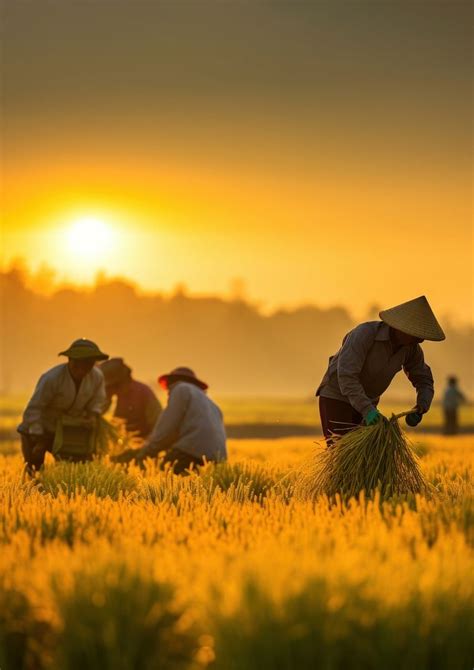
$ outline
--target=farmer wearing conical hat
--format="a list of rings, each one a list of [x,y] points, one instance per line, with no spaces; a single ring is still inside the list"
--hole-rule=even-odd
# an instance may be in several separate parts
[[[73,419],[89,419],[92,423],[96,417],[102,413],[105,407],[106,399],[105,387],[103,374],[95,365],[97,361],[107,360],[108,355],[103,353],[95,343],[84,338],[73,341],[70,347],[57,355],[68,357],[68,362],[57,365],[46,372],[40,377],[33,394],[24,412],[22,421],[17,430],[21,434],[23,455],[29,471],[34,471],[43,465],[46,451],[52,451],[58,421],[66,417]]]
[[[130,449],[117,456],[113,460],[124,463],[133,460],[139,463],[149,457],[156,457],[160,452],[164,452],[164,463],[171,463],[175,474],[181,474],[194,465],[203,465],[205,461],[223,461],[227,458],[225,429],[221,409],[206,395],[208,385],[199,379],[189,367],[179,367],[166,374],[160,376],[158,380],[162,387],[168,391],[168,404],[159,418],[146,444],[139,450]]]
[[[440,341],[445,339],[445,335],[424,295],[415,299],[380,312],[380,321],[365,322],[357,326],[345,336],[338,352],[329,358],[329,366],[317,391],[322,427],[326,440],[330,444],[334,434],[342,434],[356,425],[364,424],[371,425],[380,420],[381,415],[377,408],[380,396],[385,392],[395,375],[402,369],[416,390],[416,405],[406,419],[409,425],[417,425],[430,407],[434,394],[432,373],[425,361],[420,344],[425,340]]]
[[[162,410],[161,404],[152,390],[149,386],[133,378],[131,369],[122,358],[115,357],[103,362],[100,367],[105,379],[107,399],[107,406],[110,407],[113,397],[116,396],[116,404],[114,412],[114,416],[124,420],[128,431],[136,433],[142,438],[146,438],[151,432]]]

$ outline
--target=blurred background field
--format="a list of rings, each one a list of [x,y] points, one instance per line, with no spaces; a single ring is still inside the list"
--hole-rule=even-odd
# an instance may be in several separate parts
[[[320,434],[321,430],[320,426],[317,399],[313,397],[301,398],[235,397],[223,396],[216,399],[222,410],[231,437],[266,437],[270,438],[304,434]],[[12,438],[28,399],[28,395],[0,395],[0,438]],[[439,404],[434,403],[429,413],[423,419],[423,423],[416,429],[418,433],[427,430],[435,432],[442,430],[443,420],[442,409]],[[462,405],[459,413],[461,430],[468,432],[474,431],[474,404]],[[414,398],[405,402],[384,400],[379,407],[386,416],[399,413],[411,408]],[[166,398],[163,394],[160,399],[166,405]]]
[[[249,424],[287,424],[307,426],[314,426],[320,433],[320,426],[317,399],[313,397],[299,399],[291,398],[276,399],[272,398],[233,398],[226,397],[218,399],[228,425]],[[413,406],[414,401],[412,397],[411,401],[402,402],[398,401],[383,401],[380,405],[380,410],[387,416],[399,413],[409,409]],[[421,427],[441,428],[443,420],[441,406],[435,403],[429,412],[424,418]],[[465,426],[470,426],[474,428],[474,406],[468,405],[460,407],[460,425]]]

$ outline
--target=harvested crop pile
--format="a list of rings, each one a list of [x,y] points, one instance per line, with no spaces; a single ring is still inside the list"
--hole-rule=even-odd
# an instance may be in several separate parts
[[[338,493],[345,499],[358,495],[362,491],[369,495],[377,488],[384,498],[394,495],[427,491],[427,484],[420,468],[418,459],[398,423],[399,416],[393,416],[389,419],[384,417],[375,425],[357,427],[335,440],[332,446],[318,453],[304,469],[298,487],[299,492],[305,496],[315,497],[319,495],[333,496]]]

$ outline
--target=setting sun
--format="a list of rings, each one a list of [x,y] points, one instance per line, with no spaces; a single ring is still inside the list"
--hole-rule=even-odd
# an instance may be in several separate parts
[[[117,233],[109,224],[105,223],[103,219],[92,216],[81,216],[74,221],[68,228],[66,232],[66,239],[68,247],[68,251],[81,259],[91,259],[95,260],[104,255],[109,255],[115,248],[117,244]]]

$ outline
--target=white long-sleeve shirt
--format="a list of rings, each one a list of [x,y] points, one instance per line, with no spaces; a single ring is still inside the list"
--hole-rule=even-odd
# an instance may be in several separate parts
[[[68,368],[68,363],[56,365],[40,377],[34,392],[24,412],[22,422],[18,427],[18,431],[23,433],[40,434],[46,431],[55,432],[57,419],[62,415],[78,418],[90,413],[103,413],[106,403],[106,394],[103,374],[96,366],[85,376],[77,390]]]
[[[155,456],[161,451],[173,447],[198,458],[205,457],[209,460],[221,461],[227,459],[226,444],[226,436],[221,409],[199,387],[192,383],[181,381],[171,387],[167,406],[160,416],[146,444],[139,452],[144,456]]]

